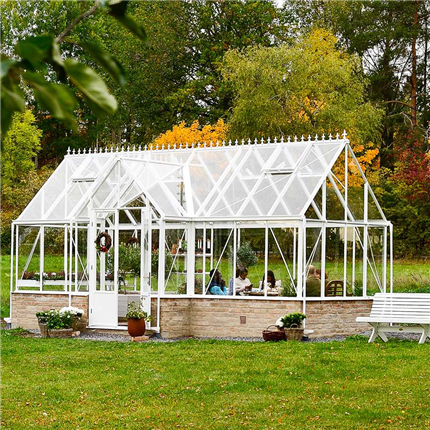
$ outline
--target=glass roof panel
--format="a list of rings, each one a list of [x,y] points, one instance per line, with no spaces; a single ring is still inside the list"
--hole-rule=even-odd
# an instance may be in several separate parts
[[[344,140],[291,142],[229,146],[222,147],[120,152],[72,155],[67,157],[20,216],[19,220],[57,220],[76,216],[76,207],[80,210],[79,217],[88,217],[84,195],[94,189],[93,201],[96,208],[124,205],[141,194],[146,194],[157,211],[169,216],[187,215],[195,217],[228,216],[246,217],[251,216],[302,216],[324,181],[325,177],[344,147]],[[109,174],[105,169],[115,165]],[[116,166],[115,159],[121,160]]]

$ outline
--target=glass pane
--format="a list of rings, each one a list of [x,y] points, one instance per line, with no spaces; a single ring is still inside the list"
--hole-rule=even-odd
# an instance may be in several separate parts
[[[321,235],[321,228],[315,228],[307,227],[306,232],[306,297],[321,297],[321,288],[324,287],[324,281],[321,283],[321,248],[322,244]]]
[[[344,274],[344,245],[345,233],[344,228],[334,227],[326,228],[326,262],[327,284],[336,285],[331,293],[334,295],[339,295],[337,290],[339,289],[343,290]],[[326,295],[331,295],[326,292]],[[336,284],[335,281],[339,281]]]
[[[166,252],[165,257],[166,261],[165,268],[166,266],[165,292],[168,294],[186,294],[187,264],[187,254],[186,229],[166,229],[166,244],[165,242]]]
[[[252,284],[253,289],[263,291],[263,281],[265,265],[265,228],[240,228],[240,240],[238,240],[237,260],[238,266],[246,267],[248,270],[248,278]],[[272,268],[268,266],[268,270],[274,270]]]
[[[276,291],[279,295],[291,297],[296,296],[296,292],[295,288],[296,282],[294,278],[293,262],[293,239],[294,237],[292,229],[286,228],[269,228],[269,248],[268,269],[274,272],[275,286]]]
[[[368,295],[373,295],[376,293],[383,292],[383,261],[384,239],[384,228],[368,228],[368,251],[367,283],[367,291]]]
[[[18,252],[18,282],[17,287],[20,289],[39,289],[40,281],[40,227],[29,227],[19,226]]]
[[[233,248],[234,244],[233,231],[232,229],[225,229],[213,228],[213,242],[211,246],[213,255],[212,260],[212,264],[209,272],[206,276],[206,290],[208,294],[228,294],[229,281],[233,278],[234,273],[233,266]],[[212,276],[210,272],[211,272],[213,269]]]
[[[60,291],[65,290],[64,252],[65,240],[65,228],[60,228],[44,227],[44,262],[43,285],[43,291]]]

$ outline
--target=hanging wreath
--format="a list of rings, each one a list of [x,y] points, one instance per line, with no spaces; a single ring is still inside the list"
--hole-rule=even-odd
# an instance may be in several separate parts
[[[107,232],[103,232],[98,235],[96,241],[95,239],[96,249],[100,252],[107,253],[111,247],[112,244],[112,240],[110,236]]]

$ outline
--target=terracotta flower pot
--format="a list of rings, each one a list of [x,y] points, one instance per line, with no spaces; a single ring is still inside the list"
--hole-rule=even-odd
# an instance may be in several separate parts
[[[146,323],[144,319],[144,318],[139,319],[135,318],[129,318],[128,321],[128,333],[129,333],[131,337],[135,337],[142,336],[145,334],[146,327]]]

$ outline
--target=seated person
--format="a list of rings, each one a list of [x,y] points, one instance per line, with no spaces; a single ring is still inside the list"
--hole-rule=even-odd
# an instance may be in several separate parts
[[[225,282],[222,278],[222,276],[219,270],[212,269],[209,273],[211,281],[210,282],[208,289],[209,293],[215,295],[227,295],[227,289],[225,286]]]
[[[252,284],[248,278],[247,279],[248,271],[246,267],[239,267],[236,271],[236,278],[235,276],[234,282],[236,294],[242,294],[246,289],[250,289],[252,288]],[[233,279],[231,279],[229,285],[229,295],[233,295]]]
[[[280,280],[276,281],[273,271],[269,270],[267,272],[267,290],[268,292],[272,292],[279,293],[279,289],[281,286],[281,282]],[[261,282],[260,283],[260,291],[264,291],[264,287],[265,277],[264,275],[263,278]]]
[[[321,269],[316,269],[316,274],[319,279],[321,279]],[[328,274],[326,271],[325,273],[325,283],[327,283],[328,278]]]
[[[312,265],[309,266],[307,281],[306,279],[306,296],[309,297],[320,297],[321,295],[321,281],[318,277],[316,272],[316,268]]]

